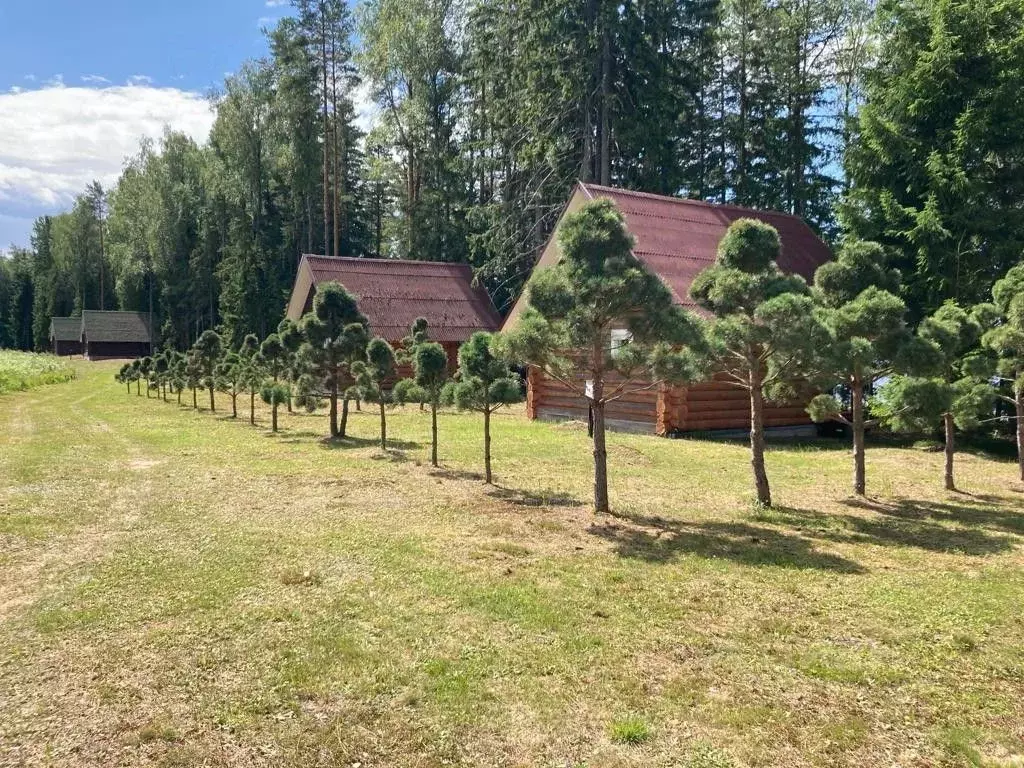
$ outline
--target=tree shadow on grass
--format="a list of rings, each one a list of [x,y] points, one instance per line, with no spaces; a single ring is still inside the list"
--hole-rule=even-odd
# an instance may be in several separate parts
[[[303,430],[301,431],[288,431],[289,439],[282,441],[295,444],[308,442],[313,439],[323,450],[347,450],[380,447],[379,437],[370,439],[350,436],[333,438],[326,436],[321,432]],[[387,439],[388,451],[394,450],[398,451],[418,449],[422,447],[421,443],[414,441]]]
[[[817,551],[809,539],[782,533],[771,528],[743,523],[716,522],[690,523],[658,517],[626,514],[614,516],[612,521],[593,524],[587,532],[613,543],[619,556],[657,563],[669,563],[685,555],[696,555],[712,559],[724,559],[751,566],[772,566],[795,569],[813,569],[849,574],[865,573],[866,569],[852,560],[830,553]]]
[[[945,532],[955,550],[957,542],[965,543],[980,554],[987,548],[991,551],[999,551],[1013,547],[1013,542],[1003,534],[1024,535],[1024,511],[1019,503],[992,496],[972,496],[964,494],[962,503],[897,499],[893,500],[850,499],[841,502],[848,507],[876,513],[883,517],[883,525],[900,526],[911,531],[915,526],[924,534],[936,533],[935,528]],[[856,516],[844,516],[856,528],[864,528],[872,522]],[[955,523],[962,527],[956,530],[936,523]]]
[[[486,493],[490,497],[515,506],[526,507],[562,507],[575,508],[584,506],[584,502],[568,494],[551,490],[543,490],[536,492],[495,486]]]
[[[429,472],[430,477],[446,480],[469,480],[479,482],[484,482],[484,474],[480,472],[461,470],[457,470],[446,468],[432,468]]]

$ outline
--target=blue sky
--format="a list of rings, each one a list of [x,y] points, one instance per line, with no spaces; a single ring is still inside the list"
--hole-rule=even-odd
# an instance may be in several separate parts
[[[266,42],[259,28],[286,14],[290,8],[281,0],[0,0],[0,249],[10,244],[27,245],[31,222],[36,216],[65,209],[76,192],[93,177],[112,182],[124,158],[134,152],[142,135],[158,135],[167,124],[203,139],[212,120],[204,96],[245,59],[266,55]]]

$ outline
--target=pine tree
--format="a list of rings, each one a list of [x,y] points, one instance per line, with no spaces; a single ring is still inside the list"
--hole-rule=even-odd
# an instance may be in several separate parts
[[[988,360],[977,348],[984,329],[977,317],[953,302],[949,302],[923,321],[918,331],[920,338],[933,347],[933,375],[895,376],[881,388],[873,404],[885,425],[897,431],[911,432],[930,430],[941,424],[944,437],[944,483],[947,491],[956,491],[954,469],[956,428],[969,429],[977,426],[984,413],[991,411],[995,395],[990,383],[992,371]]]
[[[387,450],[386,406],[391,402],[391,394],[384,386],[393,377],[396,367],[396,357],[391,345],[384,339],[376,337],[370,340],[366,347],[365,359],[353,364],[352,371],[363,400],[378,403],[380,418],[380,442],[382,450]]]
[[[701,344],[701,330],[695,318],[678,307],[661,279],[643,267],[632,254],[633,243],[620,213],[611,201],[601,200],[589,204],[565,219],[558,236],[562,257],[557,266],[536,273],[527,287],[529,305],[515,329],[499,339],[506,359],[535,366],[589,402],[593,416],[594,506],[597,513],[609,512],[605,412],[608,404],[641,391],[648,391],[669,380],[681,381],[697,372],[687,348]]]
[[[461,410],[471,410],[482,414],[484,427],[484,456],[485,482],[491,485],[493,481],[491,455],[491,417],[493,413],[508,405],[523,401],[522,382],[517,374],[510,372],[507,364],[493,349],[494,336],[484,332],[476,332],[460,346],[458,356],[459,368],[456,380],[445,385],[442,392],[441,401],[455,406]]]
[[[777,231],[769,225],[752,219],[739,219],[730,226],[719,245],[715,264],[697,276],[691,285],[691,295],[699,305],[714,314],[715,318],[707,327],[709,369],[727,383],[749,392],[751,421],[750,436],[751,462],[758,503],[771,507],[772,499],[765,463],[764,407],[766,402],[791,399],[795,395],[794,382],[807,367],[814,352],[828,343],[827,335],[813,312],[813,303],[806,284],[799,276],[783,274],[776,264],[781,248]]]

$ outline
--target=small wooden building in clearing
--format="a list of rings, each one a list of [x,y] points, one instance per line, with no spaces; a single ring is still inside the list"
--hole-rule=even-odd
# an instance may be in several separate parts
[[[152,340],[148,313],[132,312],[85,310],[82,314],[80,335],[83,353],[88,360],[134,358],[152,354]]]
[[[59,356],[67,356],[82,354],[81,331],[81,317],[52,317],[50,327],[49,336],[52,352]]]
[[[456,366],[458,347],[477,331],[494,332],[500,325],[501,319],[486,291],[474,283],[470,265],[393,259],[370,259],[305,255],[301,259],[286,316],[296,322],[311,309],[317,285],[327,282],[338,282],[357,298],[358,307],[368,320],[371,333],[397,347],[408,334],[411,325],[419,316],[427,319],[429,338],[445,347],[452,369]]]
[[[664,281],[678,304],[703,315],[690,297],[689,288],[695,276],[714,262],[719,242],[732,222],[745,217],[767,222],[778,230],[782,244],[779,268],[811,280],[817,267],[831,259],[830,250],[802,219],[791,215],[641,193],[579,182],[562,216],[571,214],[593,199],[609,198],[618,206],[635,241],[634,256]],[[688,386],[667,386],[638,393],[606,405],[606,420],[610,428],[667,435],[675,433],[750,429],[749,396],[746,391],[717,380]],[[532,418],[556,420],[588,420],[588,402],[559,382],[546,378],[539,370],[531,369],[528,376],[527,414]],[[803,402],[769,405],[765,412],[766,427],[805,429],[813,428]],[[537,268],[555,265],[561,256],[557,239],[559,223],[537,262]],[[503,330],[514,325],[527,304],[524,291],[504,323]]]

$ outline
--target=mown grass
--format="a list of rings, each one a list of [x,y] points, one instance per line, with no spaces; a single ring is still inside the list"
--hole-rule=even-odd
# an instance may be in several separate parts
[[[613,516],[597,520],[589,510],[590,458],[584,429],[529,422],[516,410],[494,420],[496,487],[480,483],[481,425],[472,415],[443,415],[440,471],[429,468],[429,416],[411,407],[388,415],[398,449],[384,454],[375,447],[376,414],[354,413],[351,440],[327,442],[325,415],[282,415],[283,432],[273,437],[262,409],[259,427],[127,393],[111,379],[116,366],[79,363],[80,380],[3,399],[0,446],[0,765],[607,766],[1013,766],[1024,756],[1024,562],[1024,489],[1013,483],[1013,464],[967,453],[960,457],[961,495],[941,491],[941,455],[887,445],[869,450],[870,499],[850,499],[847,446],[829,442],[771,447],[769,466],[779,507],[763,511],[752,506],[745,449],[739,444],[612,435],[610,445]]]
[[[48,354],[40,354],[0,349],[0,394],[7,392],[22,391],[39,386],[70,381],[74,376],[74,368],[67,360]]]

